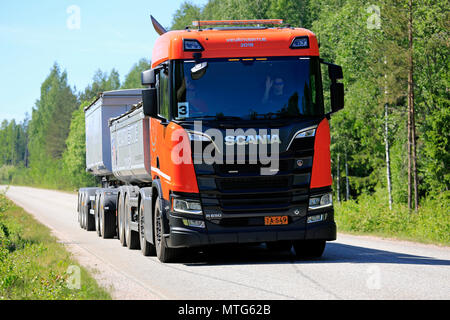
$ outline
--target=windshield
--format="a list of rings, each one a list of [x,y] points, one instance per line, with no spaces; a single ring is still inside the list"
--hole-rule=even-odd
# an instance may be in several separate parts
[[[200,62],[190,61],[176,61],[174,65],[174,87],[175,103],[173,113],[174,118],[179,120],[193,118],[209,118],[224,117],[232,119],[249,119],[304,116],[320,116],[324,114],[320,66],[318,57],[283,57],[281,58],[250,58],[220,59],[207,59]]]

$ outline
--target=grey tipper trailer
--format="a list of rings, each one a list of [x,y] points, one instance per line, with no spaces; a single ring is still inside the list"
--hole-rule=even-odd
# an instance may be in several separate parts
[[[120,116],[133,108],[133,106],[142,101],[142,89],[130,89],[102,92],[96,100],[84,109],[85,113],[86,145],[86,170],[92,174],[102,178],[102,182],[103,188],[80,188],[78,194],[78,218],[81,227],[87,230],[97,230],[98,234],[104,237],[110,237],[116,234],[115,217],[116,201],[117,189],[112,186],[118,183],[113,174],[111,159],[111,143],[109,123],[109,119]]]
[[[86,142],[86,167],[88,172],[98,176],[107,176],[112,175],[110,135],[110,130],[108,124],[108,120],[121,115],[130,110],[132,106],[142,101],[142,90],[138,89],[133,89],[129,90],[124,90],[110,91],[102,93],[92,104],[85,108]]]
[[[112,163],[112,170],[115,178],[126,183],[135,184],[150,183],[152,180],[150,164],[150,155],[149,118],[144,116],[141,104],[134,107],[128,112],[116,118],[110,120],[111,143]]]

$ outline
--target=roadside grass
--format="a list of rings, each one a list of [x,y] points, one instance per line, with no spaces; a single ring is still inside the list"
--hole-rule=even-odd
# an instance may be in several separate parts
[[[1,193],[0,196],[0,300],[100,300],[111,299],[110,294],[102,288],[98,286],[96,282],[83,267],[81,267],[72,259],[71,255],[57,239],[50,234],[50,230],[38,222],[21,208],[15,205]],[[79,289],[76,280],[78,269],[80,273]]]
[[[368,234],[377,236],[388,237],[425,243],[450,246],[450,190],[443,193],[434,199],[428,198],[421,204],[417,213],[413,211],[409,212],[407,206],[403,204],[394,204],[392,210],[389,210],[388,202],[380,192],[370,196],[366,195],[362,195],[356,200],[352,200],[335,204],[335,217],[338,231],[356,234]]]
[[[49,169],[50,173],[45,176],[40,175],[35,173],[32,169],[23,167],[17,167],[9,165],[0,166],[0,184],[7,185],[23,186],[40,188],[42,189],[55,190],[72,193],[77,193],[78,188],[62,170],[57,168],[52,170]],[[92,182],[79,183],[80,186],[95,186],[97,181],[90,181]]]

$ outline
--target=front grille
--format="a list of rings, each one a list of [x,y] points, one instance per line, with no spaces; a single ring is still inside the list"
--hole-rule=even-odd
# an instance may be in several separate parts
[[[304,141],[305,145],[297,142],[290,149],[296,151],[287,151],[280,154],[279,165],[279,171],[272,175],[261,175],[261,164],[215,164],[210,166],[203,164],[194,164],[203,208],[206,214],[213,214],[222,213],[222,217],[211,221],[227,227],[248,226],[264,226],[264,216],[271,215],[285,215],[292,216],[293,210],[301,210],[299,217],[306,213],[313,156],[313,138]]]
[[[247,177],[217,178],[216,183],[218,188],[223,191],[237,190],[248,189],[246,190],[257,189],[271,189],[288,188],[290,184],[290,177],[276,176],[272,177],[268,176],[264,176],[262,177]]]

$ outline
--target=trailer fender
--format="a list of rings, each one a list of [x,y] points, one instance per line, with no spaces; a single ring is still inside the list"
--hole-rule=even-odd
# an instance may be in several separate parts
[[[153,208],[152,203],[153,205],[152,198],[152,187],[146,187],[148,188],[144,188],[140,189],[140,202],[143,202],[144,210],[144,228],[145,236],[148,242],[149,242],[154,245],[153,232]]]
[[[86,188],[85,190],[85,194],[86,196],[84,201],[84,205],[87,206],[88,211],[87,211],[89,215],[94,215],[95,204],[96,200],[96,196],[97,190],[101,189],[99,188],[91,187],[93,188]]]
[[[103,204],[104,208],[103,209],[105,213],[114,215],[114,217],[116,213],[117,201],[117,191],[109,189],[103,189],[102,198],[103,196]]]

